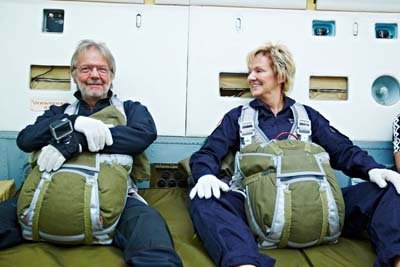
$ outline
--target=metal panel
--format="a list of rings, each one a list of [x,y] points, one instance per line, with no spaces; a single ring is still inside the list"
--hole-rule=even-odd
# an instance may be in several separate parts
[[[400,80],[400,73],[395,71],[400,69],[399,39],[375,39],[375,23],[380,22],[392,23],[398,21],[398,14],[383,13],[337,12],[298,10],[250,9],[219,7],[191,7],[190,9],[188,80],[187,115],[187,136],[205,136],[211,133],[227,111],[249,100],[232,97],[220,97],[219,92],[219,73],[223,72],[242,73],[247,72],[246,56],[249,51],[268,41],[286,44],[293,54],[297,66],[293,90],[288,94],[297,101],[315,108],[330,121],[333,126],[353,140],[376,141],[388,141],[392,139],[391,127],[392,122],[400,107],[400,100],[389,107],[376,103],[371,94],[371,87],[376,78],[383,75],[388,75]],[[309,98],[309,76],[332,76],[348,78],[348,99],[344,101],[335,101],[313,100]],[[335,36],[314,36],[312,25],[314,20],[325,21],[335,21],[336,29]],[[357,34],[354,34],[354,25],[357,25]],[[235,23],[240,19],[240,27]],[[278,26],[275,21],[281,22]],[[367,59],[370,64],[365,64]]]
[[[2,59],[9,63],[0,66],[3,87],[8,89],[7,98],[0,99],[0,106],[9,113],[0,119],[1,130],[17,131],[33,121],[43,111],[32,111],[31,103],[68,102],[74,101],[73,93],[76,89],[75,85],[68,91],[52,90],[29,90],[29,65],[69,65],[71,56],[79,40],[88,38],[105,42],[113,53],[116,60],[117,69],[113,90],[123,100],[130,99],[140,102],[148,107],[156,122],[159,134],[185,136],[186,82],[188,21],[188,7],[182,6],[149,5],[104,3],[93,3],[73,1],[7,1],[0,1],[0,34],[3,38],[0,44],[0,54]],[[42,33],[41,24],[44,9],[63,9],[65,13],[64,33]],[[22,9],[25,16],[20,16]]]

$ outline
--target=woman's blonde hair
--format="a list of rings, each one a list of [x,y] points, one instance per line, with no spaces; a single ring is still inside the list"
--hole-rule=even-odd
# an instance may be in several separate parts
[[[292,89],[295,73],[296,70],[294,61],[291,53],[285,45],[279,44],[273,44],[269,42],[264,45],[257,48],[253,50],[248,54],[247,59],[247,63],[249,67],[254,59],[259,53],[269,58],[273,70],[276,78],[283,81],[283,85],[282,92],[284,95]]]

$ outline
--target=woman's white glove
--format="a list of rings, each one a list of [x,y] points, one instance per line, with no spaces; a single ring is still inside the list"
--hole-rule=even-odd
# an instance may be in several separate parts
[[[78,116],[75,122],[74,127],[76,131],[83,133],[86,137],[89,151],[96,152],[103,149],[105,145],[109,146],[113,144],[112,136],[109,128],[102,121],[83,116]]]
[[[193,199],[196,195],[201,199],[203,198],[208,199],[213,195],[214,197],[219,198],[220,196],[220,190],[226,192],[230,190],[229,186],[225,183],[213,175],[209,174],[208,175],[204,175],[198,179],[198,180],[196,184],[193,188],[190,193],[190,199]]]
[[[58,170],[65,161],[66,159],[61,153],[61,152],[52,145],[47,145],[41,149],[41,152],[38,158],[37,162],[40,172],[45,171],[49,172]]]
[[[381,188],[383,188],[387,186],[387,181],[388,181],[393,184],[398,194],[400,194],[400,174],[391,170],[387,169],[380,169],[374,168],[376,169],[371,169],[368,173],[370,180],[370,181],[375,183]]]

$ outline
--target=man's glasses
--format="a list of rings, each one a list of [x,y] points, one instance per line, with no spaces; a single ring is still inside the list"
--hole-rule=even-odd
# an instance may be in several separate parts
[[[96,69],[98,73],[102,76],[105,76],[109,74],[110,70],[105,66],[88,65],[84,65],[77,68],[80,74],[87,75],[91,73]]]

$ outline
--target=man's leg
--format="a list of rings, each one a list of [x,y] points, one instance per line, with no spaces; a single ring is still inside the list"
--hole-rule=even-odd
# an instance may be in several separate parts
[[[15,197],[6,201],[0,202],[0,249],[10,247],[18,244],[22,242],[22,236],[19,224],[17,220],[17,198]]]
[[[258,246],[250,229],[246,222],[244,207],[244,197],[239,193],[230,191],[221,195],[220,199],[213,198],[207,199],[202,199],[196,198],[191,201],[190,208],[190,214],[196,231],[203,242],[205,248],[212,259],[216,266],[226,267],[247,264],[263,267],[267,267],[274,266],[275,260],[263,254],[259,254]]]
[[[117,227],[114,239],[114,244],[122,249],[126,263],[133,266],[154,267],[171,267],[182,266],[182,263],[177,253],[175,252],[172,240],[167,226],[164,220],[156,210],[146,205],[142,202],[135,198],[128,198],[126,205]]]
[[[367,230],[372,244],[377,254],[377,259],[375,263],[375,267],[393,266],[395,258],[400,255],[400,197],[396,192],[393,186],[390,184],[384,189],[379,188],[375,183],[368,182],[342,189],[345,202],[346,214],[343,235],[351,237],[360,236],[363,231]]]

